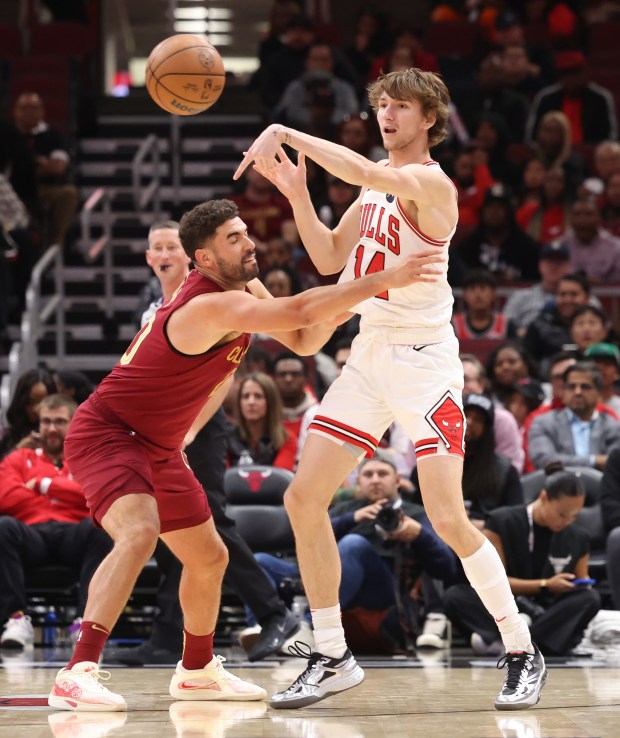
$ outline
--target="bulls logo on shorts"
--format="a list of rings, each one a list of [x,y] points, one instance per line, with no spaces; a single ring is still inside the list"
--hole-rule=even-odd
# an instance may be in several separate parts
[[[462,409],[455,401],[450,392],[446,392],[440,401],[425,416],[427,421],[433,428],[444,443],[449,452],[463,456],[464,452],[464,441],[465,421]]]

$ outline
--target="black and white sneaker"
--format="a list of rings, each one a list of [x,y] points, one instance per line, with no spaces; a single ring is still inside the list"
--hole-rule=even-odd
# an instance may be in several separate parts
[[[497,668],[507,667],[507,674],[501,690],[495,702],[495,709],[500,710],[521,710],[529,708],[539,703],[542,689],[547,679],[547,671],[544,659],[538,647],[534,645],[535,653],[531,654],[527,652],[509,652],[498,661]]]
[[[324,699],[329,696],[356,686],[364,680],[364,673],[348,649],[341,658],[331,658],[316,652],[309,654],[308,666],[287,690],[274,694],[269,703],[270,707],[278,709],[294,709],[308,706]],[[295,655],[307,655],[300,652]]]

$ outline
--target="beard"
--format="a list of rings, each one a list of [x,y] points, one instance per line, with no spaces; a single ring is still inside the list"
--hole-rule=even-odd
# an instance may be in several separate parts
[[[258,276],[259,270],[256,260],[247,263],[233,264],[217,259],[216,261],[220,274],[228,281],[247,283]]]

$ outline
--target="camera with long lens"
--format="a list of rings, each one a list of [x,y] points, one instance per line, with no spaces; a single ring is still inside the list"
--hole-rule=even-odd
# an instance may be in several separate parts
[[[382,533],[390,533],[396,530],[400,525],[402,518],[402,498],[398,498],[382,507],[377,514],[375,521],[375,525]]]

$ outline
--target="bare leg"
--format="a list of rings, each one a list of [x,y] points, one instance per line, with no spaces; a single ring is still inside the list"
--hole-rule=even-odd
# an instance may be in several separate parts
[[[111,631],[127,602],[139,575],[154,550],[159,532],[159,518],[155,499],[147,494],[129,494],[115,501],[102,519],[102,525],[114,541],[113,549],[100,565],[91,580],[87,602],[83,618],[87,621],[98,623]]]
[[[341,576],[341,564],[335,538],[327,510],[338,487],[358,464],[357,459],[346,449],[318,434],[310,433],[304,446],[296,475],[285,495],[284,501],[295,534],[297,557],[306,594],[312,608],[323,608],[335,606],[340,598],[338,594]]]
[[[461,484],[463,464],[459,457],[442,455],[423,458],[418,465],[418,476],[425,510],[435,531],[455,552],[461,559],[474,554],[483,544],[486,537],[470,522],[465,510]]]
[[[201,525],[191,528],[162,534],[161,538],[183,564],[179,593],[180,602],[184,617],[184,626],[187,631],[197,636],[210,634],[214,632],[219,611],[221,584],[228,561],[228,551],[216,531],[213,520],[210,519]]]

